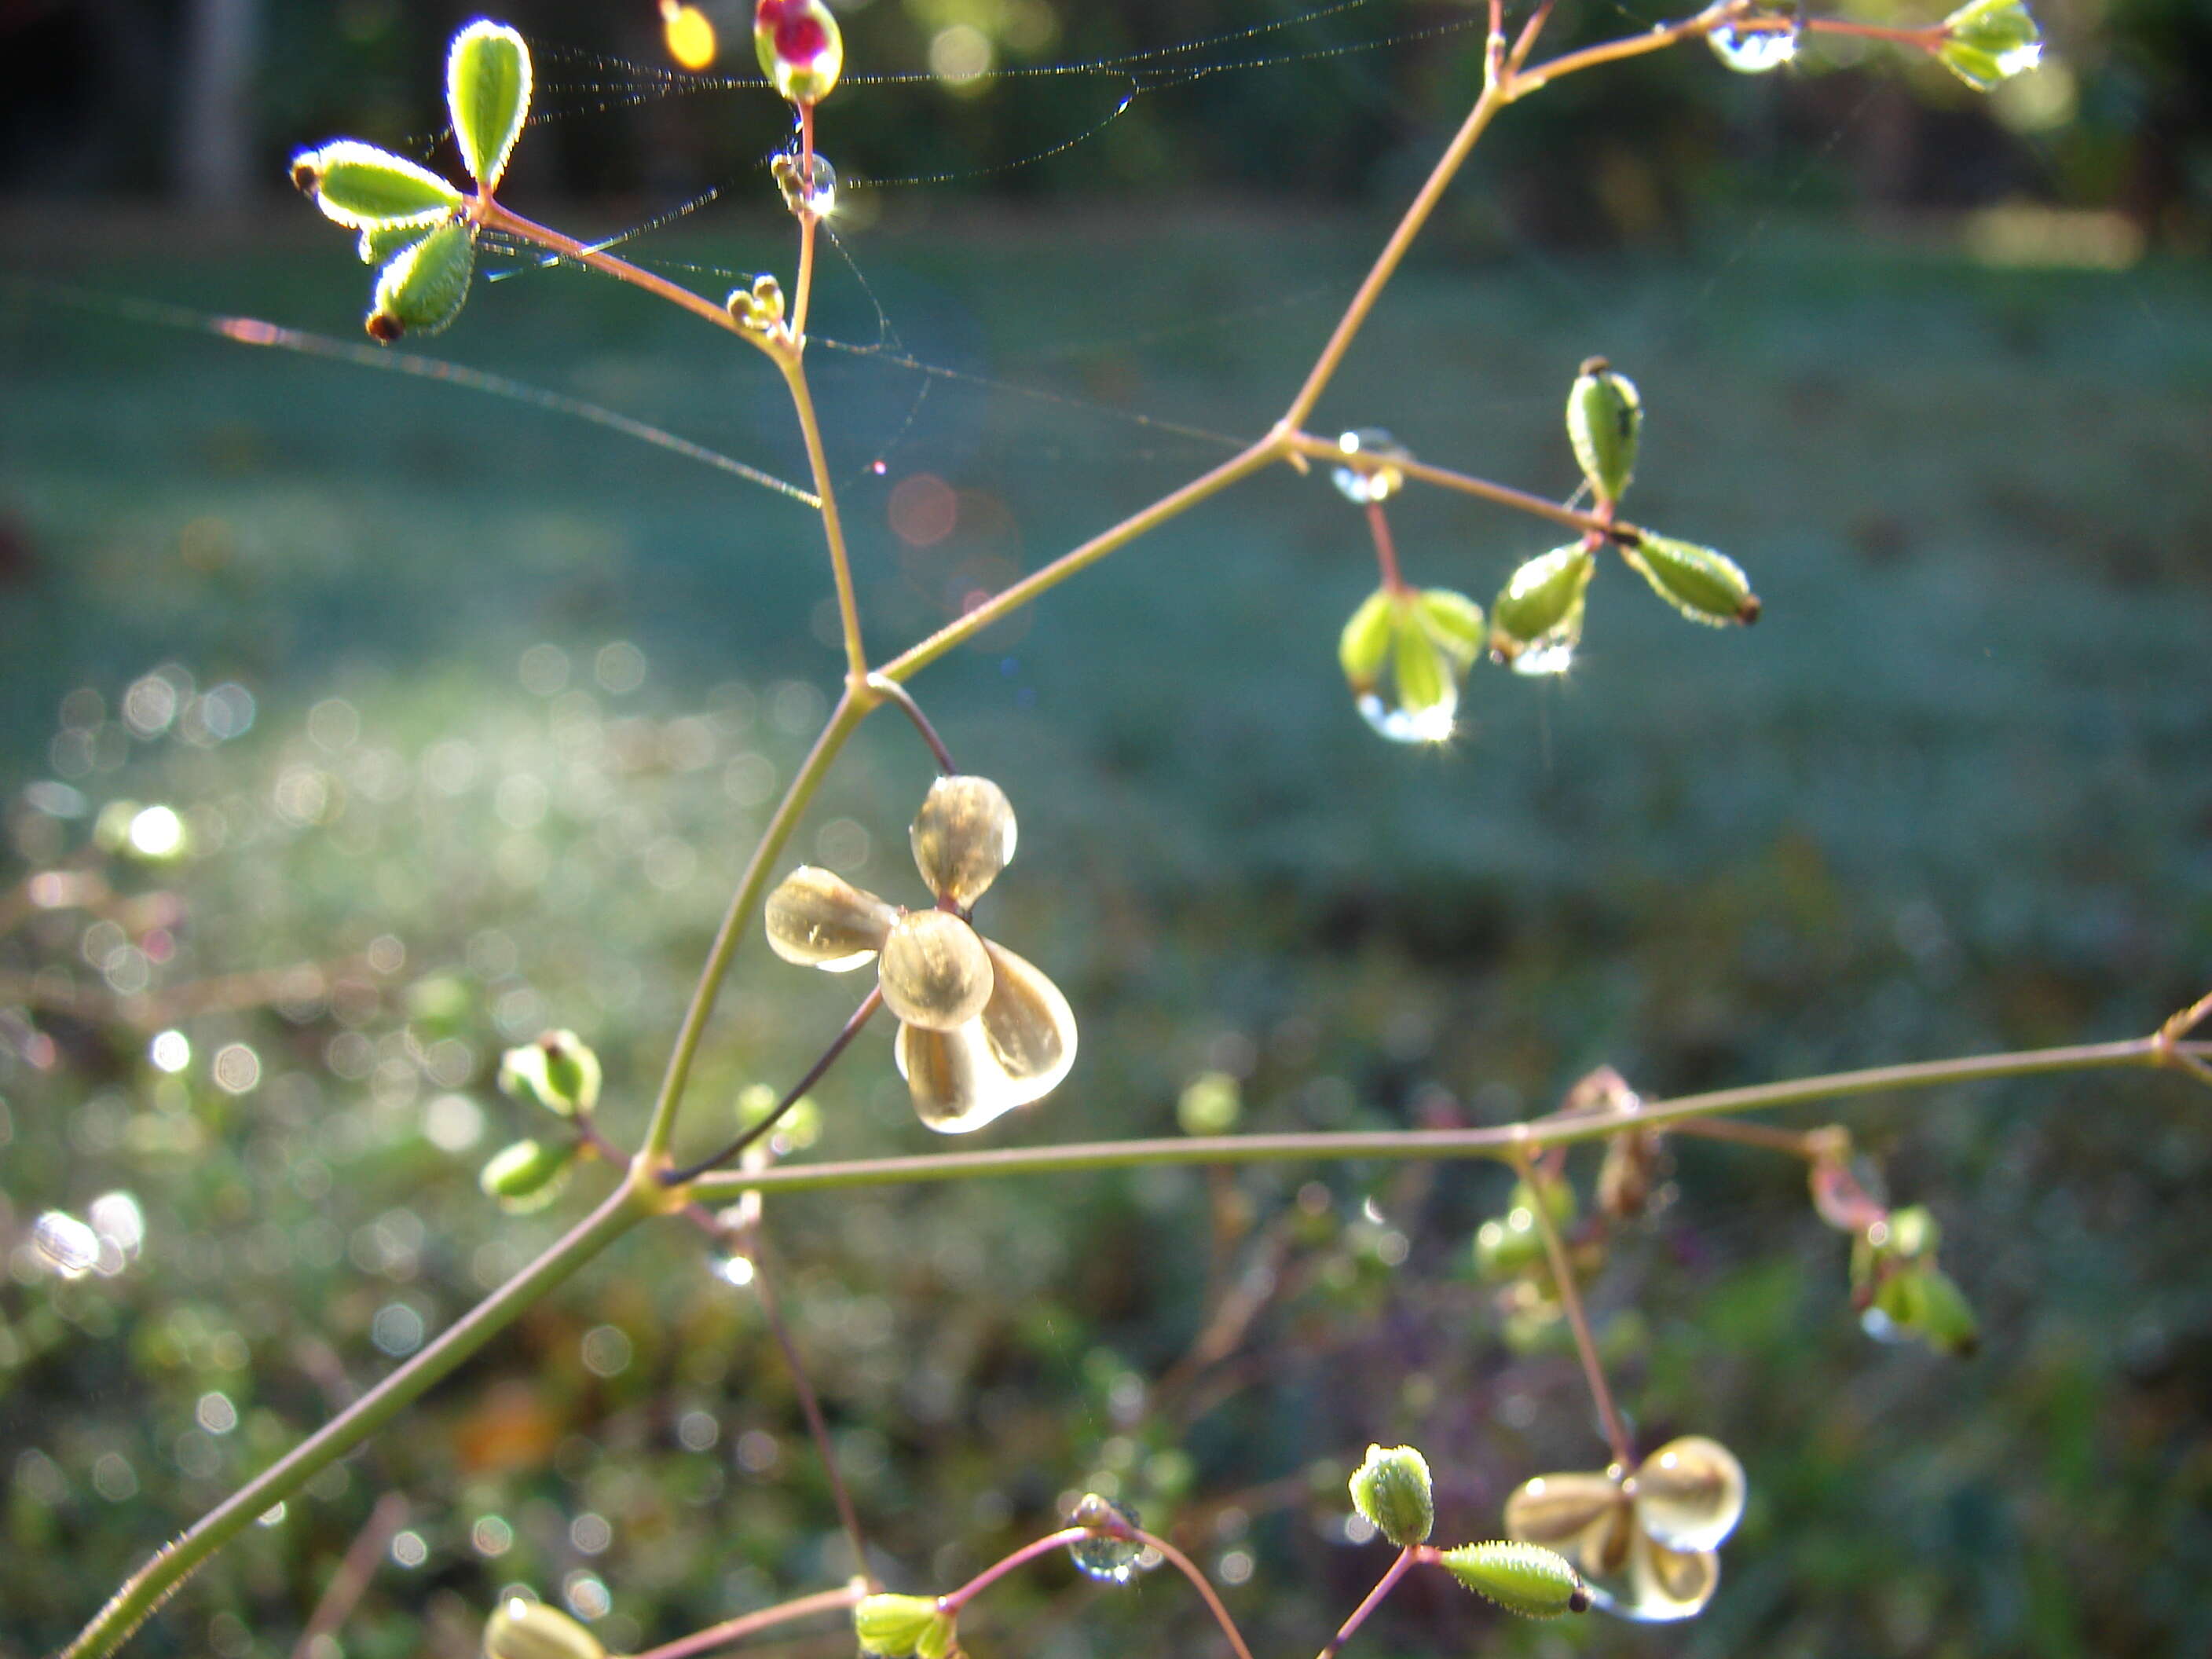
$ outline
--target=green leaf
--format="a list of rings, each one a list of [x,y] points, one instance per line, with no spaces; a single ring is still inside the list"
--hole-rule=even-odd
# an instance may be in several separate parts
[[[1397,616],[1395,597],[1387,589],[1378,588],[1365,599],[1345,624],[1340,641],[1340,660],[1348,681],[1356,691],[1372,688],[1389,653]]]
[[[380,273],[367,326],[372,337],[386,344],[407,332],[427,335],[441,331],[454,320],[465,301],[473,269],[474,233],[471,226],[457,222],[442,225],[394,258]]]
[[[405,158],[357,141],[340,140],[295,155],[290,167],[293,181],[331,221],[353,230],[393,225],[431,226],[451,216],[463,203],[462,194],[443,179]]]
[[[1945,39],[1937,53],[1944,64],[1969,86],[1985,92],[2019,74],[2037,67],[2042,59],[2042,40],[2039,28],[2021,0],[1972,0],[1944,19]]]
[[[1762,608],[1741,567],[1715,550],[1645,532],[1635,547],[1625,550],[1627,558],[1645,577],[1656,592],[1689,619],[1716,627],[1735,623],[1748,625],[1757,620]]]
[[[1349,1490],[1356,1510],[1392,1544],[1402,1548],[1425,1540],[1433,1527],[1434,1517],[1431,1476],[1423,1455],[1409,1445],[1388,1449],[1370,1443],[1361,1467],[1350,1477]]]
[[[1485,619],[1481,606],[1461,593],[1439,588],[1425,590],[1414,603],[1419,619],[1430,635],[1462,672],[1471,664],[1485,646]]]
[[[1466,1545],[1442,1553],[1441,1562],[1464,1587],[1523,1617],[1547,1620],[1571,1612],[1585,1612],[1591,1603],[1589,1590],[1571,1565],[1556,1553],[1533,1544],[1502,1541]]]
[[[1639,393],[1632,381],[1612,369],[1605,359],[1595,356],[1584,362],[1571,390],[1566,409],[1566,425],[1574,452],[1590,487],[1601,502],[1618,501],[1632,480],[1638,447],[1642,415]]]
[[[496,187],[527,117],[532,93],[532,68],[528,49],[521,36],[510,27],[480,19],[465,27],[453,40],[447,66],[447,97],[456,140],[468,170],[487,193]]]

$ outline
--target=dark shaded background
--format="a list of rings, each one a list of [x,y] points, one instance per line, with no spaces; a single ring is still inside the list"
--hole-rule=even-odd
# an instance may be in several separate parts
[[[1425,456],[1564,495],[1574,484],[1558,410],[1575,362],[1604,351],[1643,384],[1650,416],[1638,515],[1741,558],[1767,602],[1756,630],[1689,629],[1609,570],[1565,682],[1477,672],[1447,751],[1376,743],[1352,714],[1332,657],[1341,619],[1372,582],[1358,518],[1318,478],[1270,477],[1191,514],[926,675],[917,687],[964,763],[1006,786],[1022,815],[1020,859],[983,920],[1060,981],[1083,1024],[1084,1055],[1053,1101],[993,1143],[1170,1133],[1193,1075],[1240,1074],[1250,1129],[1500,1121],[1547,1106],[1602,1060],[1656,1093],[1985,1048],[2136,1036],[2212,982],[2204,16],[2185,3],[2045,9],[2075,91],[1970,101],[1941,74],[1881,60],[1752,82],[1698,49],[1563,84],[1486,143],[1319,418],[1389,425]],[[537,1127],[490,1087],[500,1048],[572,1024],[605,1053],[610,1130],[634,1134],[714,915],[835,683],[814,526],[800,509],[515,399],[211,337],[210,313],[355,338],[368,281],[345,240],[282,191],[295,145],[344,131],[436,153],[436,62],[455,12],[373,4],[267,8],[228,173],[188,117],[184,8],[19,4],[0,9],[0,1653],[46,1650],[130,1566],[437,1328],[599,1188],[532,1219],[496,1215],[477,1165]],[[1844,1249],[1808,1213],[1793,1169],[1730,1148],[1684,1146],[1678,1199],[1618,1246],[1592,1291],[1624,1398],[1649,1439],[1707,1432],[1748,1466],[1753,1503],[1713,1609],[1694,1626],[1508,1627],[1454,1590],[1410,1587],[1360,1641],[1385,1652],[2168,1654],[2212,1645],[2212,1219],[2204,1095],[2171,1078],[2118,1074],[1871,1100],[1847,1118],[1901,1200],[1932,1204],[1987,1328],[1972,1360],[1870,1342],[1844,1304]],[[1486,1534],[1518,1480],[1601,1455],[1555,1336],[1513,1341],[1468,1264],[1474,1227],[1505,1201],[1490,1169],[1193,1172],[793,1200],[775,1206],[780,1274],[880,1553],[896,1588],[943,1589],[1112,1483],[1228,1580],[1232,1607],[1267,1651],[1318,1644],[1383,1564],[1342,1531],[1342,1478],[1369,1439],[1419,1443],[1439,1471],[1440,1527]],[[1472,88],[1473,33],[1222,75],[1143,98],[1063,155],[949,185],[855,193],[816,370],[879,653],[1200,470],[1285,398]],[[281,1654],[343,1553],[397,1491],[395,1540],[338,1650],[360,1657],[469,1652],[503,1584],[605,1612],[611,1646],[663,1640],[848,1570],[786,1376],[750,1296],[714,1277],[689,1236],[627,1243],[533,1314],[462,1378],[204,1573],[139,1638],[148,1654]],[[605,234],[728,182],[730,196],[633,247],[707,290],[788,266],[763,172],[785,118],[757,92],[629,102],[633,73],[578,58],[524,140],[514,198],[580,234]],[[634,295],[566,271],[485,285],[428,352],[661,423],[786,477],[804,460],[759,366]],[[841,92],[824,149],[850,173],[974,173],[1087,130],[1118,89],[1068,78]],[[964,1632],[977,1652],[1209,1651],[1203,1622],[1171,1583],[1108,1590],[1046,1567],[993,1595]],[[848,991],[747,945],[694,1092],[703,1146],[745,1084],[798,1073],[843,1017]],[[902,830],[927,768],[902,731],[872,726],[794,845],[900,901],[917,896]],[[1394,509],[1414,578],[1486,598],[1546,538],[1523,521],[1421,495]],[[823,1088],[814,1157],[924,1149],[879,1034]],[[35,1216],[133,1194],[149,1248],[125,1272],[67,1284],[39,1266]],[[1045,61],[1163,46],[1285,14],[1183,6],[1063,9]],[[648,5],[517,9],[550,66],[552,44],[659,62]],[[854,67],[917,67],[931,31],[1012,13],[872,5],[847,19]],[[1303,52],[1460,15],[1380,6],[1265,39]],[[170,805],[193,836],[170,863],[101,851],[133,809]],[[927,478],[951,493],[942,539],[900,534],[894,492]],[[34,872],[92,873],[112,890],[90,909],[21,902]],[[1188,1358],[1224,1295],[1256,1311],[1224,1358]],[[1562,40],[1647,21],[1571,6]],[[153,1041],[175,1030],[191,1050],[171,1074]]]

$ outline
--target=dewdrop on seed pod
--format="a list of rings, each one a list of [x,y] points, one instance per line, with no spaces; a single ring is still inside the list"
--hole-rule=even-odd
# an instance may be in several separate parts
[[[1756,11],[1713,29],[1707,36],[1708,45],[1723,64],[1734,71],[1747,75],[1766,74],[1796,61],[1801,35],[1796,17],[1787,10]]]
[[[793,215],[824,218],[832,216],[836,207],[838,184],[836,170],[828,159],[817,151],[811,154],[802,178],[802,157],[793,152],[780,153],[770,163],[770,171],[787,208]]]
[[[753,35],[761,70],[781,95],[798,105],[817,105],[834,89],[842,70],[842,40],[836,19],[823,0],[757,0]]]

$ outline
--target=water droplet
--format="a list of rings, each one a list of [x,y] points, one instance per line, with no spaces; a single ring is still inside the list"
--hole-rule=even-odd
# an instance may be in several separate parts
[[[1145,1547],[1134,1540],[1099,1532],[1069,1543],[1069,1556],[1079,1571],[1094,1580],[1117,1584],[1128,1583],[1139,1571]],[[1133,1528],[1139,1524],[1133,1512],[1093,1492],[1085,1495],[1071,1516],[1073,1524],[1091,1526],[1117,1523]]]
[[[710,1268],[716,1277],[734,1287],[744,1288],[750,1285],[755,1277],[755,1267],[750,1257],[741,1253],[732,1252],[716,1256],[710,1264]]]
[[[78,1218],[65,1212],[56,1211],[42,1213],[34,1223],[33,1232],[35,1248],[46,1262],[65,1279],[79,1279],[96,1267],[100,1255],[100,1240],[94,1230]]]
[[[811,170],[802,181],[800,156],[787,152],[778,155],[771,163],[771,171],[787,208],[795,215],[809,214],[817,218],[830,217],[836,205],[837,182],[835,169],[819,151],[811,155]]]
[[[2042,44],[2039,41],[2033,41],[1998,54],[1996,62],[2002,76],[2008,78],[2034,70],[2039,65],[2043,52]]]
[[[1451,738],[1455,716],[1455,696],[1415,711],[1387,704],[1380,696],[1371,692],[1361,695],[1356,702],[1359,713],[1374,731],[1390,741],[1407,744],[1443,743]]]
[[[1707,36],[1710,46],[1725,66],[1737,72],[1748,75],[1765,74],[1793,63],[1797,52],[1799,36],[1795,26],[1778,19],[1776,27],[1724,27],[1714,30]]]
[[[1360,507],[1386,500],[1403,488],[1404,474],[1388,462],[1412,460],[1412,453],[1385,429],[1372,428],[1347,430],[1340,435],[1337,445],[1341,453],[1387,463],[1366,467],[1342,465],[1333,470],[1330,478],[1337,489],[1348,501]]]

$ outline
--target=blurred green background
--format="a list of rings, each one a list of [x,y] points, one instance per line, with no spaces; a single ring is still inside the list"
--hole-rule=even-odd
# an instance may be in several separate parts
[[[1021,816],[1020,857],[981,919],[1047,969],[1082,1023],[1083,1054],[1045,1105],[987,1144],[1170,1133],[1192,1077],[1240,1078],[1251,1130],[1499,1121],[1543,1109],[1602,1061],[1655,1094],[1954,1052],[2142,1034],[2212,982],[2204,19],[2181,1],[2045,9],[2063,64],[1987,103],[1891,59],[1746,80],[1698,48],[1566,84],[1501,122],[1324,402],[1320,428],[1383,423],[1424,457],[1561,496],[1575,483],[1559,409],[1576,362],[1604,352],[1644,388],[1648,435],[1632,511],[1751,569],[1766,618],[1745,634],[1690,628],[1609,569],[1572,675],[1522,683],[1484,668],[1449,748],[1395,749],[1359,723],[1334,667],[1342,618],[1373,584],[1360,517],[1318,475],[1249,484],[1131,548],[916,683],[963,766],[996,778]],[[630,1136],[745,851],[835,686],[818,540],[804,509],[515,397],[277,351],[212,334],[215,315],[264,319],[350,342],[367,295],[345,238],[278,196],[185,167],[191,28],[222,8],[47,5],[0,10],[0,1654],[64,1640],[132,1565],[498,1282],[601,1188],[586,1171],[554,1210],[498,1215],[474,1173],[493,1149],[540,1126],[495,1095],[503,1046],[569,1025],[605,1056],[610,1131]],[[1985,1340],[1948,1362],[1856,1329],[1797,1169],[1740,1148],[1677,1148],[1678,1195],[1616,1246],[1590,1295],[1625,1401],[1647,1442],[1717,1435],[1742,1455],[1753,1506],[1698,1623],[1510,1626],[1457,1591],[1415,1583],[1355,1652],[2169,1655],[2212,1635],[2212,1146],[2205,1095],[2150,1074],[1967,1088],[1850,1109],[1894,1197],[1932,1205]],[[1491,1169],[1281,1168],[798,1198],[770,1206],[777,1272],[878,1553],[895,1588],[949,1587],[1055,1523],[1072,1493],[1108,1487],[1212,1568],[1269,1652],[1318,1645],[1385,1563],[1346,1540],[1341,1480],[1370,1438],[1425,1449],[1439,1475],[1440,1533],[1486,1536],[1525,1476],[1601,1458],[1571,1356],[1512,1341],[1468,1262],[1475,1225],[1504,1206]],[[1450,22],[1453,9],[1362,7],[1255,40],[1296,61],[1150,91],[1083,143],[1015,172],[855,192],[825,266],[816,373],[878,655],[1227,453],[1285,399],[1467,94],[1475,34],[1450,33],[1344,56],[1302,55]],[[311,1659],[472,1652],[484,1609],[518,1583],[631,1649],[819,1586],[850,1569],[757,1297],[675,1229],[633,1238],[531,1316],[391,1436],[254,1529],[139,1638],[148,1654],[285,1654],[349,1545],[366,1536],[377,1568],[337,1638]],[[514,199],[584,235],[640,223],[719,183],[710,208],[630,250],[718,294],[756,270],[788,272],[763,161],[783,118],[757,92],[654,95],[650,5],[521,9],[562,118],[526,137]],[[634,295],[565,270],[483,285],[436,356],[613,408],[787,477],[804,475],[781,394],[760,364]],[[346,131],[395,142],[434,132],[443,33],[463,14],[428,7],[265,8],[228,153],[273,179],[295,144]],[[1121,95],[1109,77],[850,88],[823,112],[824,151],[849,174],[975,174],[1087,132]],[[854,70],[922,69],[947,30],[981,35],[1000,63],[1067,64],[1280,21],[1226,7],[899,7],[847,16]],[[1047,1565],[994,1592],[964,1622],[977,1653],[1212,1650],[1207,1626],[1171,1579],[1124,1590]],[[742,952],[694,1091],[691,1134],[714,1139],[745,1085],[799,1073],[858,988]],[[793,844],[894,900],[913,902],[904,831],[929,771],[903,728],[872,723]],[[1486,599],[1548,539],[1529,523],[1413,494],[1392,506],[1410,575]],[[819,1091],[823,1127],[805,1157],[925,1150],[881,1031]],[[56,1276],[31,1243],[34,1221],[121,1192],[143,1218],[143,1252],[112,1276]],[[1571,6],[1560,39],[1639,27],[1635,8]],[[1217,1358],[1194,1349],[1225,1304],[1251,1322]],[[838,1654],[833,1620],[778,1653]]]

